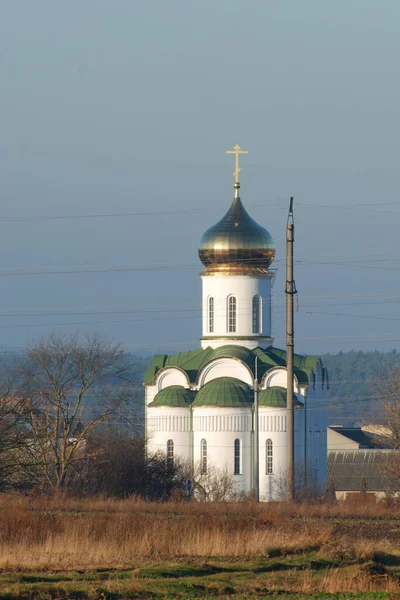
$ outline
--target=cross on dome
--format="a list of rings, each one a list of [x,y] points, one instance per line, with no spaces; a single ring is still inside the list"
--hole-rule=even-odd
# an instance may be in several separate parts
[[[241,170],[239,166],[239,155],[247,155],[249,151],[242,150],[240,146],[237,144],[232,148],[234,149],[226,151],[227,154],[234,154],[235,156],[235,170],[233,174],[235,178],[235,183],[239,183],[239,174]]]

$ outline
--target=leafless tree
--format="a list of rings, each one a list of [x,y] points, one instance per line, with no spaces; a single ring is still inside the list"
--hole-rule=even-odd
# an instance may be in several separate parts
[[[27,403],[26,399],[20,395],[18,372],[13,368],[3,371],[0,375],[0,489],[16,486],[22,481],[21,476],[21,470],[30,465],[31,461],[27,458],[25,450],[28,434],[27,423],[30,403]]]
[[[384,414],[379,424],[375,426],[375,431],[385,437],[384,442],[385,446],[395,449],[400,449],[400,364],[393,367],[371,383],[371,388],[376,395],[384,401]],[[377,437],[378,446],[380,440]]]
[[[390,486],[397,489],[400,484],[400,370],[397,374],[398,378],[399,387],[398,391],[399,395],[392,398],[392,400],[385,403],[385,408],[386,418],[385,429],[390,433],[387,437],[387,444],[392,450],[388,456],[385,468],[385,471],[390,481]]]
[[[326,498],[327,490],[317,485],[317,474],[311,460],[307,460],[307,462],[303,461],[296,462],[295,467],[295,500],[303,502],[320,500]],[[287,469],[282,466],[275,475],[267,495],[270,499],[287,500]]]
[[[219,468],[210,462],[207,465],[207,469],[204,468],[200,460],[192,468],[189,463],[185,463],[181,462],[180,467],[184,480],[191,480],[193,488],[193,496],[199,500],[206,501],[220,502],[228,500],[237,500],[240,496],[237,483],[227,468]]]
[[[400,365],[394,367],[387,372],[377,381],[372,386],[375,392],[384,398],[384,414],[379,432],[384,435],[376,436],[376,443],[392,450],[387,459],[385,471],[390,480],[391,485],[395,484],[396,488],[400,483]]]
[[[29,430],[30,439],[27,450],[37,465],[38,485],[45,489],[58,489],[65,488],[72,471],[82,457],[89,435],[102,424],[110,421],[116,410],[128,397],[130,392],[130,385],[126,363],[120,347],[104,341],[99,335],[95,334],[86,337],[83,343],[79,342],[77,336],[68,337],[52,334],[49,338],[42,340],[28,348],[24,384],[25,398],[29,399]]]

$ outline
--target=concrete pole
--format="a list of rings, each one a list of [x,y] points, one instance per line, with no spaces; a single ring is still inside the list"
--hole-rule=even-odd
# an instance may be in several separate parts
[[[294,279],[293,258],[294,234],[293,198],[290,198],[290,203],[287,223],[286,250],[286,335],[287,357],[287,500],[294,500],[295,496],[295,480],[294,457],[294,416],[293,393],[293,366],[294,344],[294,294],[297,293]]]
[[[254,485],[254,491],[255,501],[259,502],[260,498],[259,481],[259,471],[260,467],[259,452],[259,420],[258,397],[258,358],[256,355],[255,360],[255,368],[254,391],[254,409],[253,413],[254,421]]]

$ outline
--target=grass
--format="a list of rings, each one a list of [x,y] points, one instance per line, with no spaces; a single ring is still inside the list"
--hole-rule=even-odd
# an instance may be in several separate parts
[[[125,500],[30,497],[3,495],[0,499],[0,598],[38,598],[45,600],[67,598],[104,599],[147,598],[152,600],[205,598],[258,598],[327,598],[400,599],[400,506],[359,502],[328,504],[278,504],[230,503],[212,504],[190,503],[147,503],[133,498]]]
[[[153,565],[149,564],[128,570],[91,571],[84,573],[71,571],[54,574],[42,573],[6,573],[0,576],[2,598],[104,598],[150,598],[156,600],[168,598],[184,599],[199,598],[239,598],[288,597],[365,598],[398,598],[398,586],[394,580],[383,574],[372,578],[363,565],[340,567],[335,564],[330,566],[328,562],[314,561],[311,556],[304,556],[302,564],[288,558],[280,562],[258,560],[233,563],[215,560],[206,563],[190,565],[175,564]]]

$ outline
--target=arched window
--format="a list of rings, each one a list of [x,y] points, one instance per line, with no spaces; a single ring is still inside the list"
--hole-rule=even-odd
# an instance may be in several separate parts
[[[241,443],[240,439],[235,439],[234,444],[234,474],[237,475],[241,474]]]
[[[168,466],[173,466],[174,458],[174,443],[172,439],[169,439],[167,442],[167,462]]]
[[[204,438],[201,441],[201,473],[206,475],[207,471],[207,442]]]
[[[252,333],[261,333],[261,298],[259,295],[255,295],[252,300]]]
[[[212,333],[214,332],[214,299],[213,297],[209,297],[208,302],[208,316],[209,332]]]
[[[236,298],[233,296],[229,296],[228,298],[227,317],[227,328],[228,332],[236,332]]]
[[[267,439],[266,442],[266,474],[273,474],[273,443],[271,439]]]

